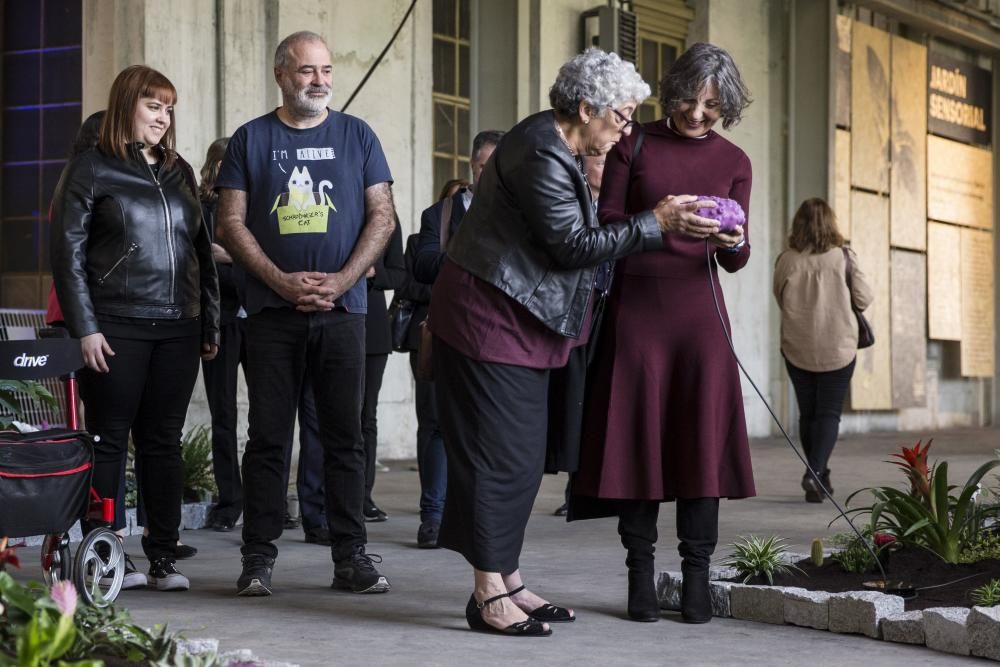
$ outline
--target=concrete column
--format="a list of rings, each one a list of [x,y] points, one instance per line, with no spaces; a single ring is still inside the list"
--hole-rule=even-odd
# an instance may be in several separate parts
[[[107,107],[109,90],[116,74],[129,65],[145,63],[145,24],[146,0],[83,0],[83,34],[82,113],[84,117]]]
[[[218,0],[218,76],[219,80],[218,113],[218,127],[221,134],[230,135],[242,124],[271,110],[280,104],[280,97],[272,75],[273,53],[278,41],[272,16],[276,15],[276,0],[262,0],[258,2],[246,2],[242,0]]]
[[[508,130],[520,119],[518,105],[519,80],[517,67],[511,67],[519,60],[518,0],[475,0],[472,5],[471,64],[471,103],[472,133],[489,128]]]
[[[753,252],[748,265],[735,275],[720,273],[737,352],[744,366],[770,402],[773,398],[771,378],[776,372],[774,360],[779,343],[771,284],[774,249],[772,239],[782,234],[784,213],[780,200],[783,164],[780,147],[784,144],[781,132],[784,119],[781,36],[772,20],[772,0],[694,0],[695,17],[689,35],[689,43],[707,41],[725,49],[731,54],[751,92],[754,102],[746,111],[741,123],[727,132],[717,125],[716,130],[747,153],[753,166],[753,187],[748,218]],[[749,433],[755,437],[772,433],[769,415],[751,386],[744,380],[743,393]],[[729,354],[728,350],[718,350],[719,355]]]

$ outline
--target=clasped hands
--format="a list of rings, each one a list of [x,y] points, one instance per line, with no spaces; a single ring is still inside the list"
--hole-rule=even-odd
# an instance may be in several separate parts
[[[343,273],[339,272],[328,273],[311,271],[300,271],[302,272],[283,273],[277,282],[272,286],[281,297],[295,305],[296,309],[301,312],[331,311],[335,305],[335,300],[345,293],[353,283],[348,283]],[[369,268],[367,274],[369,278],[374,275],[374,268]]]
[[[668,195],[657,204],[653,212],[662,231],[676,233],[700,239],[706,239],[714,245],[724,248],[734,248],[744,241],[743,227],[739,226],[728,232],[721,232],[718,221],[700,216],[694,212],[701,208],[712,208],[718,206],[713,200],[700,200],[695,195]]]

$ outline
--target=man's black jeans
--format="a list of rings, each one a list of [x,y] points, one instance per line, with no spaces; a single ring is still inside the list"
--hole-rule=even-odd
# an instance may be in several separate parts
[[[243,461],[244,502],[243,555],[258,554],[273,558],[277,555],[276,539],[282,534],[285,509],[285,447],[290,447],[303,379],[308,376],[313,383],[324,459],[324,472],[328,527],[331,533],[333,560],[348,558],[355,546],[366,544],[366,535],[362,512],[364,492],[364,449],[360,423],[365,361],[365,315],[341,312],[301,313],[289,308],[273,308],[247,317],[247,370],[249,401],[249,439]]]

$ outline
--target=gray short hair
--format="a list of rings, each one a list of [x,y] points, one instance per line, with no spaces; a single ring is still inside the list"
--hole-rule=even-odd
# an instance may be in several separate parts
[[[298,31],[287,36],[280,42],[275,51],[274,58],[274,68],[283,68],[287,62],[289,52],[294,44],[303,41],[311,42],[316,41],[320,42],[330,50],[325,40],[321,35],[311,31]]]
[[[550,104],[557,113],[564,116],[576,115],[581,101],[597,109],[596,115],[603,116],[608,108],[613,108],[629,102],[640,103],[651,95],[650,87],[644,82],[632,63],[624,61],[615,53],[610,53],[591,47],[562,65],[549,93]]]
[[[696,98],[707,83],[714,82],[718,88],[721,103],[720,110],[724,128],[728,129],[740,121],[744,110],[752,101],[749,90],[729,53],[720,47],[706,43],[696,43],[681,55],[664,76],[660,84],[660,101],[664,115],[668,116],[677,111],[684,100]]]

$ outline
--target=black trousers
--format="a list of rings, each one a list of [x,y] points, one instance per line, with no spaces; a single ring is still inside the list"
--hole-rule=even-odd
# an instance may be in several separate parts
[[[218,501],[212,512],[219,518],[234,522],[239,518],[243,502],[243,493],[238,454],[237,413],[238,368],[241,363],[246,374],[245,319],[237,318],[221,327],[221,340],[218,354],[213,361],[202,361],[202,370],[208,404],[212,420],[212,453],[214,477],[218,488]]]
[[[482,571],[508,574],[517,570],[527,522],[540,485],[545,461],[549,371],[504,364],[479,362],[469,359],[440,339],[435,337],[433,350],[435,381],[440,424],[447,454],[447,492],[438,544],[462,554],[473,567]]]
[[[389,354],[372,354],[366,356],[365,369],[365,386],[361,420],[365,452],[365,497],[366,503],[371,504],[371,495],[375,480],[375,467],[378,439],[377,410],[379,395]]]
[[[302,525],[305,530],[311,530],[328,525],[325,506],[324,469],[324,453],[321,437],[314,390],[308,376],[303,382],[298,409],[299,437],[299,448],[296,478],[296,488]],[[285,453],[286,476],[284,494],[287,498],[288,481],[291,473],[291,449],[289,445]]]
[[[433,382],[415,380],[415,408],[417,420],[417,456],[421,491],[419,503],[421,522],[440,524],[447,490],[447,461],[443,438],[439,426],[436,391]],[[417,374],[417,352],[412,350],[409,354],[410,366],[415,378]]]
[[[142,541],[147,558],[172,557],[178,537],[184,479],[180,444],[184,422],[198,372],[201,341],[199,334],[150,340],[105,335],[115,355],[105,357],[110,370],[104,374],[86,369],[80,373],[81,392],[85,405],[88,432],[101,438],[95,444],[95,459],[92,485],[102,498],[117,498],[122,481],[130,430],[135,445],[137,481],[141,494],[149,536]],[[123,527],[125,517],[116,515],[114,527]]]
[[[247,351],[249,406],[249,439],[243,461],[244,501],[243,555],[258,554],[273,558],[277,555],[276,539],[282,534],[285,509],[285,452],[292,439],[302,384],[307,375],[312,380],[324,457],[325,499],[334,561],[348,557],[355,547],[367,542],[362,512],[364,489],[364,452],[360,421],[364,376],[365,315],[340,312],[301,313],[289,308],[273,308],[247,317]]]
[[[676,533],[679,541],[678,550],[686,566],[699,570],[708,568],[718,540],[718,520],[719,498],[676,499]],[[652,560],[658,536],[657,523],[660,501],[656,500],[615,500],[618,505],[619,523],[619,533],[623,546],[628,550],[627,563],[630,568],[640,567],[644,563]]]
[[[810,468],[820,476],[829,466],[829,462],[839,434],[839,425],[844,403],[854,371],[856,360],[841,369],[827,372],[813,372],[798,368],[786,360],[786,366],[795,390],[799,411],[799,437]]]

